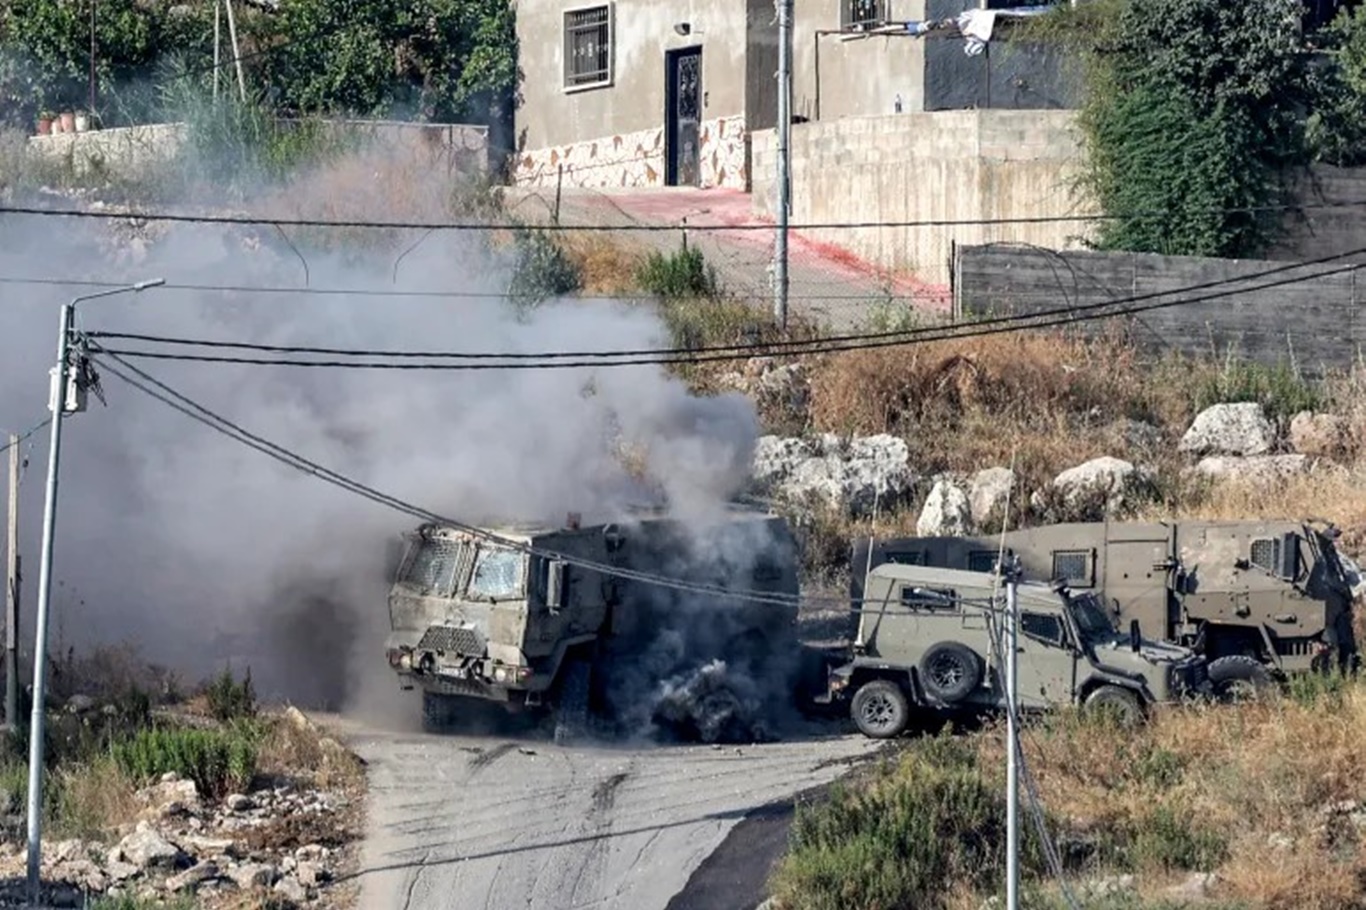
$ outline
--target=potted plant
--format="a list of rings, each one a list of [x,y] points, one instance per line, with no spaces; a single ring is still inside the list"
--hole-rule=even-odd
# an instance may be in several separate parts
[[[69,110],[65,110],[60,115],[61,130],[65,133],[75,132],[75,116],[73,111]]]
[[[51,111],[43,110],[38,114],[37,123],[37,130],[39,135],[48,135],[52,133],[54,115]]]

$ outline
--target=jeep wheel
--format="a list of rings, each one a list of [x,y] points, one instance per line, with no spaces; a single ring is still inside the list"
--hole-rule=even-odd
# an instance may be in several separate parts
[[[589,731],[590,667],[589,662],[581,658],[575,658],[567,661],[563,671],[555,712],[553,740],[558,745],[567,745],[583,739]]]
[[[440,732],[449,728],[455,721],[459,713],[457,696],[423,690],[422,696],[422,724],[425,732]]]
[[[1267,692],[1274,684],[1273,678],[1265,666],[1255,658],[1244,655],[1233,655],[1216,659],[1208,665],[1207,673],[1217,700],[1229,702],[1245,701]]]
[[[1144,718],[1144,710],[1137,694],[1129,689],[1109,684],[1099,686],[1086,696],[1083,705],[1083,711],[1089,716],[1110,716],[1123,727],[1129,728],[1139,725]]]
[[[866,683],[857,690],[851,702],[851,716],[859,730],[868,737],[882,739],[893,738],[905,731],[909,722],[909,703],[903,691],[891,681],[879,679]]]
[[[925,654],[920,663],[920,681],[923,688],[932,698],[947,703],[954,703],[962,700],[972,693],[980,684],[982,679],[982,664],[977,652],[959,642],[944,642],[932,646]]]

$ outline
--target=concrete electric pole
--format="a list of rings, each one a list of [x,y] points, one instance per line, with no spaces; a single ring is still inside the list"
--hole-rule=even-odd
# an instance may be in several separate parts
[[[9,453],[6,578],[5,607],[5,665],[6,669],[5,692],[5,725],[12,732],[18,730],[18,626],[20,579],[20,562],[18,550],[18,500],[20,476],[20,436],[10,434],[8,447]]]
[[[27,832],[28,836],[27,881],[31,905],[37,906],[40,894],[42,779],[44,752],[45,688],[47,628],[50,605],[52,560],[61,437],[64,414],[84,411],[84,388],[77,382],[81,366],[70,361],[75,306],[80,302],[127,292],[137,292],[163,284],[162,278],[76,297],[60,309],[56,366],[51,371],[50,402],[51,424],[40,558],[39,581],[33,666],[32,704],[29,735],[30,747],[27,799]]]
[[[1007,703],[1007,838],[1006,855],[1007,863],[1006,910],[1018,910],[1019,858],[1019,822],[1018,818],[1019,750],[1018,705],[1017,689],[1018,683],[1018,613],[1017,590],[1019,572],[1018,557],[1011,556],[1002,567],[1006,582],[1006,614],[1004,628],[1005,680]]]

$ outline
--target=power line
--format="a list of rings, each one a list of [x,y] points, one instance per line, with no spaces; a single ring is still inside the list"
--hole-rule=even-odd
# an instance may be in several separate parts
[[[30,428],[18,436],[12,441],[0,446],[0,453],[4,453],[11,448],[24,442],[46,426],[52,418],[48,417]]]
[[[977,323],[905,331],[893,337],[850,343],[833,343],[827,339],[757,345],[724,353],[706,353],[704,349],[686,353],[668,353],[624,359],[532,360],[501,359],[497,362],[486,361],[453,363],[447,362],[306,360],[181,353],[106,348],[96,343],[93,349],[120,356],[145,359],[208,363],[315,368],[477,372],[495,370],[539,370],[658,365],[689,365],[745,359],[847,352],[984,337],[1003,333],[1050,328],[1100,319],[1114,318],[1157,309],[1199,303],[1302,282],[1316,276],[1298,276],[1236,289],[1125,308],[1115,312],[1092,312],[1090,308],[1121,306],[1126,300],[1019,315],[984,322],[986,329]],[[1323,274],[1352,271],[1360,266],[1350,265]],[[1038,318],[1052,313],[1058,318]]]
[[[164,383],[116,356],[107,353],[94,358],[105,369],[134,388],[226,436],[306,474],[422,521],[442,524],[499,546],[547,559],[556,560],[605,575],[691,593],[776,606],[792,607],[801,604],[802,596],[740,589],[687,581],[615,566],[532,546],[436,513],[377,490],[321,465],[250,432],[172,389]],[[143,381],[133,379],[108,363],[107,359],[114,360]]]
[[[1366,252],[1365,247],[1317,258],[1285,263],[1242,276],[1202,282],[1174,289],[1154,291],[1090,304],[1064,306],[1030,313],[987,318],[955,326],[927,326],[889,331],[826,336],[802,340],[781,340],[695,347],[526,353],[518,352],[391,351],[292,345],[274,345],[119,332],[90,332],[86,337],[219,349],[231,349],[275,353],[309,354],[354,357],[389,357],[401,359],[456,359],[474,361],[538,361],[638,357],[686,357],[686,362],[695,362],[709,354],[762,352],[775,350],[820,353],[835,349],[830,345],[931,335],[935,341],[948,331],[953,338],[974,336],[957,330],[975,330],[995,325],[1009,325],[1056,316],[1073,316],[1190,292],[1241,284],[1252,280],[1317,265],[1323,265]],[[1234,288],[1218,295],[1168,301],[1160,306],[1200,302],[1246,292],[1262,290],[1354,270],[1360,266],[1353,264],[1343,268],[1247,288]],[[1159,308],[1155,306],[1130,309],[1120,313],[1103,313],[1098,319]],[[115,351],[124,354],[165,359],[181,359],[177,356]],[[301,362],[270,360],[281,365],[335,365],[313,361]],[[419,365],[411,368],[435,368],[439,365]],[[258,359],[229,362],[258,363]],[[654,361],[638,361],[633,366]]]
[[[325,227],[360,229],[396,229],[466,231],[514,229],[516,225],[494,225],[483,222],[430,222],[308,219],[241,215],[220,215],[141,211],[119,212],[103,210],[62,209],[8,205],[0,207],[0,214],[83,218],[107,220],[114,219],[211,224],[264,225],[287,227]],[[788,225],[790,231],[851,229],[991,226],[1097,222],[1171,218],[1172,212],[1039,216],[993,219],[935,219],[899,221],[819,222]],[[535,228],[547,232],[636,232],[655,233],[685,230],[695,232],[769,232],[777,229],[772,224],[652,225],[635,223],[620,225],[575,225],[548,223]],[[1347,201],[1293,205],[1195,210],[1182,213],[1215,215],[1300,212],[1366,206],[1366,200]]]

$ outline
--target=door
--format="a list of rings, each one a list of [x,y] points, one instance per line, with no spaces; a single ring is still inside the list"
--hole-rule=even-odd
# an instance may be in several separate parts
[[[698,186],[700,182],[700,115],[702,94],[701,85],[701,47],[696,47],[666,53],[666,186]]]
[[[1068,644],[1068,635],[1061,616],[1053,612],[1038,612],[1022,609],[1019,616],[1017,663],[1017,676],[1019,704],[1025,709],[1040,709],[1070,703],[1075,681],[1076,654]]]

